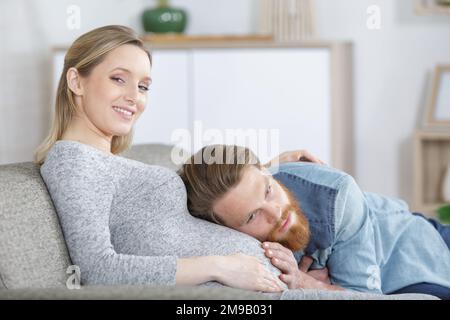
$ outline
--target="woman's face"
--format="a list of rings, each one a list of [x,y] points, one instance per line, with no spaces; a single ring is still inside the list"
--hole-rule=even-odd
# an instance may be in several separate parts
[[[98,130],[107,137],[112,138],[112,136],[123,136],[129,133],[146,106],[148,91],[151,81],[150,73],[151,71],[151,66],[148,55],[139,47],[132,45],[123,45],[110,52],[100,64],[95,67],[87,77],[80,77],[80,83],[81,95],[77,95],[78,106],[81,106],[81,112],[84,119],[88,121],[89,126],[95,126],[94,130]]]

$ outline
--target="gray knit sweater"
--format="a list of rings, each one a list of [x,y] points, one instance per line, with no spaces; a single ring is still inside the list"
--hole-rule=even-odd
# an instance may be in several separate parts
[[[268,268],[278,275],[279,271],[265,258],[259,241],[242,233],[191,216],[188,211],[185,187],[179,176],[171,170],[107,154],[93,147],[74,141],[57,141],[49,152],[45,162],[41,167],[41,174],[45,182],[59,217],[72,262],[80,267],[82,284],[130,284],[175,285],[177,258],[182,257],[209,255],[226,255],[240,252],[259,257],[264,260]]]

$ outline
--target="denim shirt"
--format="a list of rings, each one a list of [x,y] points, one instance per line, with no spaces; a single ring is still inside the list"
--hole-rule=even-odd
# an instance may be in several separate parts
[[[310,223],[311,235],[310,243],[304,251],[293,253],[298,262],[304,254],[310,255],[314,260],[312,268],[316,269],[325,267],[329,269],[331,283],[356,291],[388,294],[406,286],[423,282],[436,284],[450,288],[450,251],[437,230],[426,219],[411,214],[407,205],[403,200],[390,198],[373,193],[362,192],[352,177],[344,172],[325,166],[316,164],[296,162],[284,164],[269,169],[276,180],[280,181],[295,195]]]

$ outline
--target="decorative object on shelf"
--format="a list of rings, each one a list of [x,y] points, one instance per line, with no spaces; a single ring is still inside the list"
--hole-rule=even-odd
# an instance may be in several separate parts
[[[142,16],[142,20],[145,32],[162,33],[183,33],[186,27],[187,23],[187,13],[182,9],[170,7],[169,0],[158,0],[158,4],[156,8],[149,9],[145,10]]]
[[[432,215],[436,215],[438,209],[446,203],[450,205],[450,65],[438,65],[435,69],[431,88],[424,111],[423,121],[421,130],[417,131],[414,138],[415,149],[414,162],[414,210]]]
[[[448,224],[450,224],[450,204],[448,204],[444,206],[439,208],[437,211],[438,217],[441,222]]]
[[[450,203],[450,162],[447,166],[442,183],[442,198],[445,202]]]
[[[261,0],[261,12],[260,16],[261,32],[264,34],[273,34],[276,40],[281,42],[296,41],[314,37],[315,33],[315,17],[313,0]]]
[[[415,10],[416,14],[421,15],[449,15],[450,13],[450,0],[416,0],[416,6]]]
[[[420,130],[415,133],[414,140],[414,202],[412,207],[414,211],[426,213],[431,216],[435,216],[438,208],[442,207],[445,203],[450,204],[450,201],[445,200],[444,190],[446,183],[446,173],[450,175],[449,169],[450,161],[450,130]]]
[[[450,65],[441,65],[436,67],[434,75],[431,95],[427,106],[426,115],[426,120],[425,127],[442,127],[448,127],[450,130]]]

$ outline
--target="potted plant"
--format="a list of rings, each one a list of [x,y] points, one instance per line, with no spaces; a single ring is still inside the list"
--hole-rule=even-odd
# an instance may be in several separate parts
[[[145,10],[142,16],[142,20],[145,32],[162,33],[180,33],[184,32],[187,22],[187,16],[186,12],[182,9],[174,8],[170,6],[169,0],[158,0],[158,4],[156,8],[153,8]]]
[[[445,223],[450,224],[450,204],[448,204],[438,209],[437,210],[438,216],[441,222]]]

